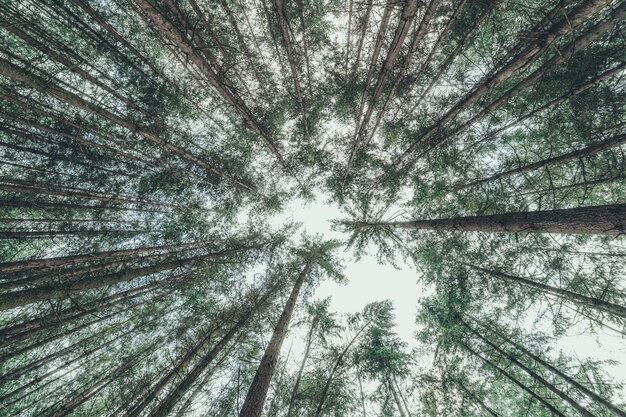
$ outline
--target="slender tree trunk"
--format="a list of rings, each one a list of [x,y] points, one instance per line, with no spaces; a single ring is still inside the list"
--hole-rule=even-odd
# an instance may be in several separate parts
[[[364,227],[385,227],[400,228],[412,230],[427,230],[457,232],[469,231],[490,232],[514,232],[607,235],[619,236],[624,233],[626,226],[626,203],[610,205],[527,212],[513,212],[500,214],[439,219],[392,222],[355,222],[351,224],[357,228]]]
[[[166,262],[151,266],[122,271],[104,276],[85,278],[81,280],[57,285],[37,287],[0,295],[0,311],[22,306],[47,299],[63,298],[75,292],[82,292],[91,289],[117,284],[123,282],[132,280],[136,278],[182,267],[195,265],[205,260],[217,258],[252,248],[239,248],[178,260]]]
[[[467,345],[462,342],[462,346],[469,352],[478,358],[501,374],[514,384],[516,385],[536,399],[547,408],[550,412],[556,416],[561,417],[568,417],[561,412],[553,405],[546,400],[521,382],[511,374],[474,350]]]
[[[588,0],[573,9],[567,16],[556,23],[542,36],[532,42],[518,54],[501,68],[490,76],[483,82],[475,87],[460,100],[437,121],[422,134],[398,157],[393,162],[393,167],[398,167],[402,164],[405,170],[414,164],[415,158],[407,162],[407,158],[414,153],[417,147],[430,141],[446,124],[455,119],[457,115],[477,102],[489,92],[492,87],[508,79],[523,69],[546,50],[556,39],[579,26],[610,2],[610,0]],[[429,145],[424,153],[431,149],[433,145]]]
[[[480,407],[490,414],[491,416],[496,417],[500,417],[495,411],[488,406],[486,404],[464,385],[460,382],[456,381],[454,382],[466,393],[477,403],[481,406]]]
[[[286,335],[291,317],[298,297],[305,280],[312,266],[313,259],[310,259],[298,277],[292,290],[266,349],[252,382],[243,405],[239,414],[240,417],[260,417],[262,413],[269,387],[280,352],[280,349]]]
[[[523,346],[515,342],[509,337],[500,332],[496,326],[490,325],[489,327],[470,316],[469,316],[471,320],[481,326],[486,330],[490,330],[496,334],[501,338],[529,357],[566,381],[567,383],[575,388],[595,401],[601,404],[614,413],[622,417],[626,417],[626,413],[616,406],[580,383],[537,355],[527,349]]]
[[[362,49],[363,44],[364,40],[369,24],[369,22],[373,5],[373,0],[367,0],[367,4],[365,13],[361,27],[362,27],[361,32],[357,46],[357,50],[355,60],[350,78],[354,79],[359,66]],[[351,0],[351,5],[353,1]]]
[[[242,118],[247,126],[251,128],[274,155],[283,167],[289,171],[289,167],[276,146],[236,92],[225,86],[220,77],[188,40],[185,35],[168,21],[146,0],[134,0],[137,5],[148,17],[161,33],[181,50],[216,90],[225,101],[235,109]]]
[[[372,321],[369,321],[363,325],[346,346],[337,358],[322,391],[319,401],[316,408],[315,417],[320,417],[322,412],[323,406],[325,402],[330,386],[334,377],[343,361],[343,359],[353,344],[362,333],[369,325]]]
[[[395,386],[394,385],[390,377],[386,375],[387,384],[391,392],[394,399],[394,401],[401,417],[407,417],[407,415],[402,405],[401,400]]]
[[[291,417],[294,410],[294,406],[296,401],[296,397],[297,397],[302,375],[309,355],[311,346],[313,339],[313,334],[317,326],[318,320],[317,316],[313,320],[307,336],[304,354],[303,358],[301,362],[292,391],[290,398],[288,407],[286,417]]]
[[[407,34],[417,11],[417,0],[408,0],[405,4],[397,27],[386,57],[384,61],[372,93],[365,113],[358,128],[356,135],[356,139],[351,149],[349,159],[349,164],[353,160],[354,154],[358,149],[365,135],[366,129],[377,102],[382,92],[386,81],[391,72],[394,68],[398,59]]]
[[[204,240],[206,241],[189,242],[169,245],[141,247],[131,249],[96,252],[85,254],[81,254],[52,258],[36,259],[12,262],[0,264],[0,273],[12,273],[28,271],[35,269],[56,267],[60,266],[75,265],[104,259],[138,255],[146,252],[159,251],[163,251],[207,244],[217,242],[213,240]]]
[[[545,293],[553,295],[559,298],[573,303],[579,306],[592,309],[626,319],[626,307],[619,305],[607,302],[597,298],[582,295],[571,291],[558,288],[531,280],[527,278],[515,276],[504,273],[483,268],[469,264],[464,264],[471,268],[498,278],[536,289]]]
[[[568,403],[582,415],[586,417],[598,417],[561,390],[524,364],[487,338],[474,329],[461,319],[461,323],[473,334],[500,354],[502,357],[507,359],[521,369],[531,377],[551,391],[564,401]]]
[[[595,143],[584,148],[554,157],[546,159],[496,174],[490,176],[467,184],[460,187],[459,190],[465,190],[472,187],[517,175],[525,173],[542,168],[590,156],[615,148],[619,147],[626,143],[626,134],[622,134],[610,138],[601,142]]]
[[[228,331],[196,365],[191,370],[165,397],[153,411],[149,415],[149,417],[164,417],[168,415],[176,404],[180,401],[184,394],[202,373],[213,361],[237,333],[246,326],[253,315],[256,312],[264,305],[273,292],[274,288],[263,293],[265,294],[241,315],[239,319]],[[135,413],[130,415],[134,416],[139,414]],[[196,354],[197,348],[193,353]]]
[[[61,101],[107,120],[143,137],[151,142],[155,143],[190,161],[211,173],[217,175],[237,184],[249,190],[253,190],[250,186],[216,168],[209,165],[203,160],[174,144],[168,142],[151,132],[131,121],[116,115],[111,112],[83,99],[80,97],[25,71],[6,60],[0,58],[0,74],[25,84],[35,89],[40,92],[51,96]]]
[[[274,8],[282,38],[283,45],[286,52],[294,85],[295,91],[303,121],[304,130],[307,131],[307,119],[303,95],[295,60],[292,41],[289,32],[289,23],[285,12],[283,0],[273,0]]]

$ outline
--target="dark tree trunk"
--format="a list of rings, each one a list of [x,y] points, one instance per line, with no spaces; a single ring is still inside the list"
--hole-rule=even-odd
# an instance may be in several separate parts
[[[291,292],[265,351],[247,394],[246,398],[239,414],[240,417],[260,417],[262,413],[265,401],[280,352],[281,346],[287,333],[289,323],[301,289],[312,265],[313,260],[309,260],[297,279]]]

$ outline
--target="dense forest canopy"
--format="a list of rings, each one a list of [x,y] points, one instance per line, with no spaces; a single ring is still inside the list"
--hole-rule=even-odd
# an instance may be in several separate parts
[[[623,361],[626,336],[626,82],[626,1],[615,0],[0,0],[0,416],[237,416],[241,417],[508,416],[626,416],[623,377],[614,373],[614,361],[590,357],[586,346],[561,347],[576,334]],[[398,334],[393,300],[374,300],[358,312],[340,313],[315,291],[327,282],[363,286],[343,266],[366,257],[403,269],[425,292],[416,292],[415,335]],[[332,207],[332,234],[301,226],[310,219],[285,220],[290,209],[310,203]]]

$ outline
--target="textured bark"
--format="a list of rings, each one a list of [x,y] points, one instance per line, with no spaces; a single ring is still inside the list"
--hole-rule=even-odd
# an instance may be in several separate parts
[[[287,55],[295,91],[306,132],[307,129],[307,119],[303,95],[296,64],[292,41],[289,32],[289,23],[284,9],[285,5],[283,0],[273,0],[275,15],[276,13],[279,28],[281,33],[282,43]]]
[[[382,92],[385,84],[392,71],[395,67],[408,32],[417,11],[417,0],[408,0],[404,7],[386,57],[380,70],[372,93],[369,99],[367,108],[358,127],[354,143],[351,148],[348,161],[348,165],[350,166],[356,152],[360,146],[364,139],[369,121]],[[405,65],[409,65],[410,55],[406,60]],[[425,27],[423,32],[417,35],[425,35]],[[415,42],[416,47],[419,42]]]
[[[387,0],[385,4],[385,9],[381,19],[376,39],[372,56],[368,70],[360,103],[356,119],[356,126],[347,164],[348,169],[350,169],[357,150],[359,145],[359,132],[367,99],[367,91],[370,85],[382,48],[384,39],[387,29],[391,14],[392,6],[392,0]]]
[[[273,287],[262,295],[253,305],[240,315],[239,319],[228,331],[194,367],[167,395],[153,411],[149,415],[149,417],[164,417],[170,414],[173,407],[177,404],[193,383],[212,362],[227,345],[233,337],[247,325],[256,312],[265,305],[268,299],[274,291]]]
[[[0,273],[12,273],[41,268],[49,268],[58,266],[75,265],[110,258],[122,257],[136,255],[148,252],[159,251],[163,251],[203,245],[217,242],[213,240],[207,240],[205,241],[189,242],[169,245],[141,247],[129,249],[95,252],[84,254],[79,254],[53,258],[36,259],[12,262],[4,263],[0,264]]]
[[[593,309],[619,317],[626,318],[626,307],[608,302],[597,298],[586,296],[567,290],[562,289],[534,281],[527,278],[512,275],[497,271],[490,270],[469,264],[464,264],[476,270],[504,280],[533,288],[543,292],[557,297],[583,307]]]
[[[413,37],[409,50],[400,67],[400,71],[395,77],[389,93],[386,97],[382,107],[379,111],[376,118],[374,126],[368,134],[369,138],[366,142],[366,144],[370,142],[374,136],[386,112],[391,101],[396,95],[397,88],[403,80],[407,72],[414,54],[426,35],[430,22],[433,17],[436,10],[439,6],[442,0],[431,0],[425,11],[421,21]],[[462,0],[455,11],[456,14],[460,11],[467,0]],[[423,65],[425,65],[431,60],[429,55]],[[437,46],[437,42],[431,51],[431,55]],[[448,29],[452,25],[448,24],[444,31]],[[420,67],[418,74],[423,70]],[[365,131],[361,135],[366,135]]]
[[[204,58],[188,40],[186,36],[180,30],[176,28],[146,0],[134,0],[138,7],[147,15],[150,20],[164,36],[177,46],[203,75],[227,103],[233,107],[242,118],[247,126],[253,130],[278,160],[284,168],[289,169],[286,162],[276,146],[272,141],[238,94],[224,85],[224,81],[207,62]]]
[[[288,328],[300,291],[311,268],[313,260],[309,260],[297,278],[285,305],[282,313],[276,326],[262,358],[239,414],[240,417],[260,417],[262,413],[266,397],[279,355],[281,347],[287,333]]]
[[[427,230],[456,232],[469,231],[492,232],[517,232],[602,235],[612,235],[617,236],[623,234],[626,229],[626,203],[610,205],[527,212],[515,212],[499,214],[441,219],[379,223],[355,222],[354,227],[368,227],[385,226],[415,230]]]
[[[530,88],[550,70],[554,67],[564,62],[596,40],[603,36],[619,22],[626,18],[626,4],[622,3],[622,5],[617,7],[607,19],[597,24],[567,46],[561,50],[537,69],[498,98],[492,102],[471,118],[453,131],[440,140],[438,140],[429,147],[429,150],[446,142],[455,136],[463,132],[480,120],[495,111],[496,109],[501,108],[516,94],[526,89]]]

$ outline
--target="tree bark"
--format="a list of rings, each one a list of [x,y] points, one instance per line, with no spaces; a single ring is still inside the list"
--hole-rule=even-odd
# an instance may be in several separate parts
[[[362,333],[369,325],[372,322],[368,321],[359,330],[346,346],[337,358],[322,391],[319,402],[318,402],[315,413],[315,417],[320,417],[322,412],[323,406],[330,387],[331,383],[343,360],[343,359],[353,344]]]
[[[514,384],[516,385],[536,399],[555,415],[559,417],[568,417],[557,409],[545,399],[533,391],[505,370],[497,365],[474,350],[467,345],[463,343],[461,345],[469,352],[480,359],[485,363],[497,371],[505,377]]]
[[[413,230],[427,230],[457,232],[469,231],[490,232],[517,232],[573,234],[598,235],[607,235],[620,236],[626,229],[626,204],[616,204],[610,205],[527,212],[514,212],[499,214],[439,219],[395,222],[353,222],[352,225],[356,227],[389,227]]]
[[[595,401],[601,404],[614,413],[622,417],[626,417],[626,413],[616,406],[580,383],[537,355],[527,349],[523,346],[515,342],[509,337],[501,333],[496,326],[486,326],[470,316],[470,319],[484,328],[493,332],[501,338],[532,359],[536,362],[542,365],[560,377],[572,386]]]
[[[402,164],[405,169],[413,165],[415,158],[407,162],[407,158],[422,144],[429,142],[445,125],[454,119],[463,111],[480,100],[494,86],[508,79],[523,69],[546,50],[556,39],[579,26],[610,2],[610,0],[588,0],[573,9],[567,16],[556,23],[542,36],[536,39],[501,68],[495,72],[480,84],[475,87],[460,100],[437,121],[422,134],[399,156],[392,163],[393,167],[398,167]],[[425,152],[431,149],[427,147]]]
[[[241,417],[260,417],[262,413],[264,404],[280,351],[281,346],[287,333],[290,320],[301,289],[308,274],[312,266],[313,260],[309,259],[303,270],[299,275],[294,285],[270,340],[256,372],[239,415]]]

